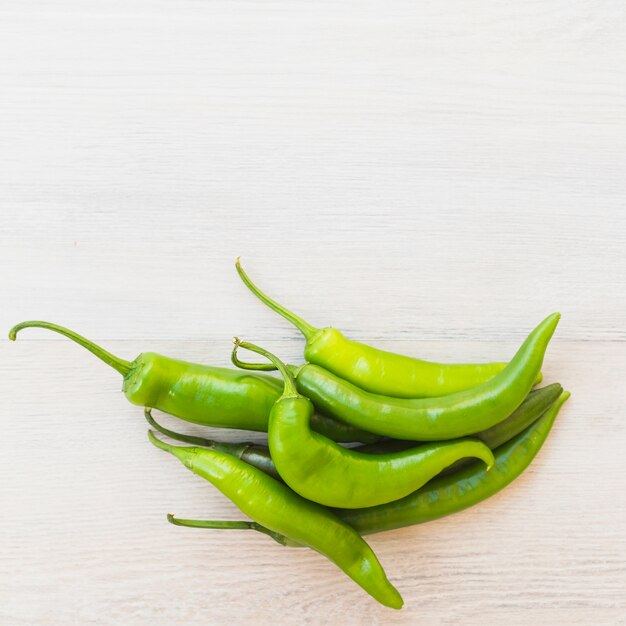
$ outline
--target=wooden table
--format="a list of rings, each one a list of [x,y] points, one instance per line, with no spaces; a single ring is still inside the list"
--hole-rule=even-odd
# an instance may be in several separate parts
[[[623,395],[626,366],[626,11],[622,2],[425,3],[385,1],[328,3],[292,2],[8,2],[0,2],[0,227],[1,329],[28,318],[49,319],[74,328],[128,359],[147,349],[186,359],[227,365],[233,334],[261,343],[290,361],[301,359],[303,342],[290,326],[256,302],[239,281],[232,266],[238,254],[261,286],[316,325],[335,324],[355,339],[433,360],[508,359],[531,327],[552,310],[564,315],[545,359],[545,381],[561,381],[573,394],[539,456],[522,478],[492,499],[468,511],[430,524],[371,537],[371,544],[407,603],[400,613],[380,607],[323,558],[311,552],[286,550],[255,533],[194,531],[167,525],[165,513],[226,519],[241,516],[215,489],[148,444],[141,409],[125,402],[118,375],[73,344],[45,331],[24,331],[16,343],[0,342],[0,538],[0,623],[9,625],[336,624],[625,624],[626,618],[626,420]],[[212,435],[236,441],[249,434],[216,432]]]

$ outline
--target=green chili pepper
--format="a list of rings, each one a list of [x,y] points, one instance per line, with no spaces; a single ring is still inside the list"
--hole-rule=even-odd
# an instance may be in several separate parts
[[[50,330],[69,338],[88,350],[123,376],[123,392],[131,403],[146,407],[152,407],[187,421],[209,426],[260,431],[266,432],[271,408],[282,392],[283,385],[280,380],[264,374],[251,374],[231,369],[195,364],[173,359],[151,352],[142,353],[132,363],[117,357],[73,331],[58,325],[41,321],[27,321],[14,326],[9,333],[9,339],[15,340],[17,333],[24,328],[37,327]],[[374,441],[380,438],[330,418],[316,414],[313,418],[312,427],[337,441]]]
[[[490,428],[510,415],[523,401],[532,387],[540,370],[546,348],[561,315],[556,313],[549,316],[532,331],[508,365],[489,381],[472,389],[437,398],[411,399],[392,398],[369,393],[316,365],[306,364],[290,370],[295,375],[298,391],[310,399],[318,410],[356,427],[362,428],[370,432],[398,439],[431,441],[462,437]]]
[[[267,351],[255,345],[235,339],[234,358],[239,347],[250,350],[267,358],[277,367],[284,379],[284,391],[272,409],[269,420],[268,439],[271,455],[279,474],[292,489],[307,499],[329,506],[348,508],[358,508],[396,500],[414,491],[454,462],[467,457],[479,458],[490,467],[494,456],[484,443],[471,439],[424,445],[406,451],[376,455],[365,454],[352,449],[347,449],[327,438],[310,430],[310,418],[314,411],[312,403],[296,391],[294,379],[283,362]]]
[[[338,516],[364,535],[424,523],[464,510],[488,498],[501,490],[522,474],[542,447],[563,404],[570,396],[569,391],[564,391],[553,405],[538,419],[523,431],[496,449],[494,455],[496,463],[488,473],[482,464],[476,462],[462,470],[448,475],[443,475],[434,479],[415,492],[397,501],[362,509],[335,509]],[[183,520],[180,525],[204,524],[209,529],[213,521]]]
[[[369,392],[401,398],[412,398],[442,396],[472,388],[489,380],[505,367],[506,363],[464,364],[445,364],[430,362],[388,352],[348,339],[338,330],[330,327],[317,329],[266,295],[250,280],[237,258],[236,268],[241,279],[257,298],[294,325],[304,335],[306,342],[304,355],[307,361],[325,368],[340,377]],[[266,370],[273,369],[270,365],[261,367]]]
[[[281,535],[293,542],[312,548],[328,558],[365,590],[383,605],[398,609],[402,607],[402,597],[389,581],[375,554],[359,534],[328,510],[297,495],[283,484],[241,460],[227,454],[203,448],[174,446],[160,441],[149,431],[150,441],[157,447],[174,455],[190,470],[209,481],[245,513],[271,534]]]

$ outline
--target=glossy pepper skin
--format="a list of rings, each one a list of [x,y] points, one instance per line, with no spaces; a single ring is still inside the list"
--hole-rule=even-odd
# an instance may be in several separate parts
[[[24,328],[36,327],[51,330],[69,338],[88,350],[117,371],[123,376],[123,392],[131,403],[141,406],[154,408],[187,421],[208,426],[241,429],[266,432],[271,408],[282,393],[283,383],[279,380],[264,374],[253,374],[239,370],[189,363],[150,352],[141,353],[132,363],[115,356],[73,331],[58,325],[41,321],[27,321],[13,327],[8,335],[11,340],[15,340],[17,333]],[[316,414],[313,418],[313,428],[339,441],[373,441],[378,438],[330,418]]]
[[[347,339],[339,330],[330,327],[319,329],[312,326],[263,293],[248,277],[237,258],[236,269],[243,282],[257,298],[294,325],[306,338],[305,359],[311,363],[322,367],[368,392],[400,398],[416,398],[442,396],[470,389],[489,380],[505,367],[506,363],[464,364],[444,364],[426,361],[377,349],[362,343]]]
[[[523,401],[534,384],[540,371],[546,349],[561,315],[556,313],[549,316],[532,331],[508,365],[490,380],[472,389],[437,398],[409,399],[392,398],[369,393],[316,365],[307,364],[291,370],[295,375],[298,391],[310,399],[318,410],[356,427],[381,435],[397,439],[431,441],[458,438],[490,428],[510,415]]]
[[[538,419],[523,431],[495,450],[495,464],[488,473],[480,463],[475,463],[455,473],[437,477],[412,494],[394,502],[362,509],[334,509],[338,516],[362,535],[366,535],[428,522],[463,510],[483,501],[501,490],[522,474],[542,447],[563,404],[571,395],[564,390],[553,405]],[[212,528],[225,522],[191,520],[179,520],[180,525]]]
[[[339,506],[345,508],[358,508],[393,501],[413,492],[454,462],[467,457],[479,458],[489,465],[493,462],[493,455],[484,443],[472,439],[436,443],[398,452],[374,455],[343,447],[310,429],[310,419],[314,411],[313,406],[307,398],[297,393],[294,380],[284,364],[276,357],[262,348],[236,339],[233,360],[243,366],[236,354],[238,347],[250,350],[267,358],[277,367],[284,378],[284,391],[271,410],[268,431],[269,450],[279,475],[295,491],[307,499],[328,506]]]
[[[189,363],[169,358],[155,353],[143,353],[132,363],[123,383],[123,392],[130,402],[138,406],[151,407],[194,423],[226,428],[238,428],[256,431],[266,430],[267,419],[275,397],[279,397],[281,392],[281,382],[267,376],[242,376],[235,370]]]
[[[389,581],[375,554],[359,534],[328,510],[297,495],[286,486],[257,469],[230,455],[203,448],[173,446],[157,439],[153,434],[148,433],[153,444],[177,457],[188,469],[209,481],[254,521],[269,531],[283,536],[292,542],[312,548],[328,558],[382,605],[397,609],[401,608],[403,603],[401,596]]]
[[[543,445],[562,406],[571,394],[565,390],[553,405],[535,422],[520,434],[495,450],[495,465],[487,473],[481,464],[475,463],[456,473],[436,478],[414,493],[398,501],[384,505],[356,510],[337,510],[337,514],[361,534],[365,535],[431,521],[460,511],[481,502],[504,488],[522,473],[529,465]]]

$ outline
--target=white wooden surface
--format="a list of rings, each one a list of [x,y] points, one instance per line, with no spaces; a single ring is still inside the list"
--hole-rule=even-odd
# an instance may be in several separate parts
[[[303,346],[295,331],[254,301],[237,279],[232,262],[240,254],[258,283],[316,324],[334,324],[352,336],[391,349],[441,360],[505,359],[540,317],[556,309],[564,315],[544,365],[546,380],[558,380],[574,392],[543,451],[525,475],[505,491],[472,510],[430,524],[372,537],[371,543],[407,603],[399,614],[378,606],[331,565],[315,554],[282,549],[263,537],[239,532],[221,534],[171,527],[164,513],[232,519],[238,512],[213,489],[147,443],[141,411],[125,402],[117,375],[69,342],[40,331],[24,332],[17,343],[0,342],[0,622],[4,625],[143,624],[626,624],[626,417],[623,398],[626,363],[626,75],[626,9],[623,2],[320,2],[45,2],[0,0],[0,238],[1,330],[27,318],[46,318],[73,327],[129,359],[145,349],[225,365],[235,332],[296,360]]]

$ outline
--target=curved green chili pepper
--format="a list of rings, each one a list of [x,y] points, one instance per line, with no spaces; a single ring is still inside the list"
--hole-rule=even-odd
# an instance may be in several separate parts
[[[279,474],[292,489],[307,499],[329,506],[356,508],[393,501],[413,492],[454,462],[467,457],[479,458],[490,467],[494,456],[484,443],[472,439],[429,444],[401,452],[371,455],[345,448],[309,429],[310,418],[314,411],[312,403],[296,391],[294,379],[285,365],[277,357],[260,347],[235,339],[234,354],[241,347],[262,355],[277,367],[284,379],[284,391],[272,409],[269,420],[268,439],[271,455]]]
[[[563,404],[570,396],[569,391],[564,391],[554,404],[538,419],[525,430],[495,450],[495,464],[488,473],[480,463],[474,463],[470,466],[453,474],[437,477],[412,494],[394,502],[362,509],[335,509],[336,514],[363,535],[424,523],[461,511],[483,501],[501,490],[522,474],[542,447]],[[187,522],[179,525],[192,525]]]
[[[149,431],[150,441],[157,447],[175,456],[190,470],[209,481],[245,513],[265,529],[320,552],[339,567],[359,585],[383,605],[398,609],[402,607],[402,597],[389,581],[375,554],[359,534],[328,510],[297,495],[285,485],[239,459],[223,453],[203,448],[174,446],[160,441]]]
[[[410,398],[443,396],[472,388],[489,380],[504,368],[507,363],[463,364],[445,364],[430,362],[377,349],[359,342],[347,339],[339,330],[330,327],[317,329],[279,304],[264,293],[250,280],[237,258],[236,269],[243,282],[257,298],[294,325],[304,335],[306,342],[304,356],[307,361],[323,367],[344,379],[369,392],[401,398]],[[262,366],[254,369],[270,370],[272,366]]]
[[[123,376],[123,392],[131,403],[142,406],[152,407],[190,422],[210,426],[241,429],[266,432],[271,408],[282,392],[283,385],[280,380],[264,374],[248,374],[232,369],[195,364],[173,359],[151,352],[142,353],[132,362],[117,357],[73,331],[52,323],[40,321],[26,321],[15,326],[10,330],[9,339],[15,340],[17,333],[24,328],[38,327],[53,331],[67,337],[88,350]],[[378,437],[327,417],[315,414],[312,424],[313,428],[338,441],[376,441]]]
[[[548,317],[531,332],[509,364],[499,373],[486,383],[472,389],[437,398],[411,399],[392,398],[369,393],[316,365],[306,364],[292,370],[295,376],[298,391],[310,399],[318,410],[326,414],[373,433],[398,439],[431,441],[462,437],[490,428],[510,415],[523,401],[532,387],[540,370],[546,348],[560,318],[560,314],[556,313]]]

